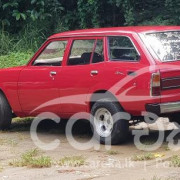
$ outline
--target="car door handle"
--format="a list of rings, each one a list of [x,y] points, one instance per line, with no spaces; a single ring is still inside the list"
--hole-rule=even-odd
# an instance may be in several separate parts
[[[127,74],[128,75],[132,76],[136,76],[136,72],[134,71],[128,71]]]
[[[55,71],[51,71],[50,73],[50,77],[52,77],[56,75],[58,73]]]
[[[92,70],[91,73],[91,75],[97,75],[98,73],[98,71],[96,70]]]

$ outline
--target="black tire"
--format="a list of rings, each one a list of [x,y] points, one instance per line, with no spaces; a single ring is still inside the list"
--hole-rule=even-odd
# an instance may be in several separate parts
[[[175,113],[169,117],[169,121],[172,122],[178,122],[176,123],[180,124],[180,113]]]
[[[0,130],[5,130],[9,129],[11,124],[12,118],[12,111],[10,106],[5,96],[1,93],[0,94]]]
[[[98,141],[100,141],[101,144],[107,144],[116,145],[125,141],[127,138],[129,131],[129,124],[128,120],[122,119],[117,119],[117,116],[116,118],[116,122],[113,117],[113,127],[110,135],[106,137],[102,137],[97,131],[97,129],[95,123],[95,115],[100,109],[104,108],[108,110],[112,116],[118,113],[123,112],[122,108],[116,103],[111,101],[113,100],[109,99],[101,99],[94,103],[93,108],[92,106],[91,113],[92,117],[91,118],[91,122],[92,128],[94,135]],[[118,118],[120,118],[119,115]]]

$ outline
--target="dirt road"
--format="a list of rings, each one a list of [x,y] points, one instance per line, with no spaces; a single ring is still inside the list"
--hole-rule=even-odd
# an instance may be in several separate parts
[[[12,180],[25,179],[32,180],[30,179],[46,180],[44,179],[52,180],[60,179],[67,180],[91,180],[89,179],[98,180],[106,180],[110,179],[113,180],[117,179],[128,180],[149,180],[154,179],[171,180],[180,179],[180,168],[170,167],[169,162],[173,154],[180,155],[180,151],[174,152],[168,149],[166,142],[157,150],[152,153],[160,154],[162,157],[153,160],[145,161],[133,161],[132,158],[136,155],[142,155],[144,152],[137,149],[133,142],[133,137],[130,133],[127,143],[123,144],[124,145],[113,146],[111,150],[106,150],[105,146],[101,145],[99,151],[93,148],[83,151],[75,149],[69,144],[65,134],[65,122],[57,126],[57,125],[49,121],[44,122],[38,129],[38,138],[45,143],[49,143],[56,139],[60,139],[61,143],[56,149],[49,151],[39,149],[40,155],[49,156],[53,162],[50,168],[46,168],[18,167],[11,166],[10,164],[13,160],[21,158],[22,154],[37,147],[32,140],[29,131],[31,123],[31,120],[14,120],[11,131],[0,132],[0,180]],[[91,133],[89,130],[89,125],[85,123],[81,122],[74,127],[74,137],[80,142],[84,143],[91,139]],[[64,157],[72,157],[77,156],[83,157],[85,161],[82,166],[73,167],[60,166],[57,162]],[[147,145],[151,144],[158,138],[158,132],[152,130],[150,135],[143,138],[143,142]],[[91,145],[93,146],[98,143],[94,140]],[[166,138],[169,133],[172,131],[166,131]],[[135,129],[142,128],[143,124]]]

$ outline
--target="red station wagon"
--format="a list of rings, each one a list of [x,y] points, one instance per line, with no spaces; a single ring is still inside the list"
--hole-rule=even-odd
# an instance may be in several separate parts
[[[176,121],[180,116],[180,27],[174,26],[159,26],[157,27],[124,27],[81,30],[61,33],[50,36],[29,62],[27,65],[23,66],[4,69],[0,69],[0,129],[6,129],[10,127],[12,116],[13,114],[20,117],[35,116],[43,112],[51,112],[56,114],[62,118],[69,118],[73,115],[80,112],[92,113],[91,123],[94,125],[94,132],[99,139],[101,143],[109,142],[112,144],[116,144],[126,139],[129,128],[129,120],[138,119],[142,119],[143,112],[150,112],[159,116],[168,117],[172,120]],[[127,112],[129,116],[124,116],[119,112]]]

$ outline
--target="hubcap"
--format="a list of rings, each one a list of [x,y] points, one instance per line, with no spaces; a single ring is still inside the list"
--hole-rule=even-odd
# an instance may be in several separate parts
[[[112,114],[105,108],[101,108],[97,110],[94,116],[94,123],[97,133],[102,137],[109,137],[107,136],[111,135],[113,128],[113,121]]]

